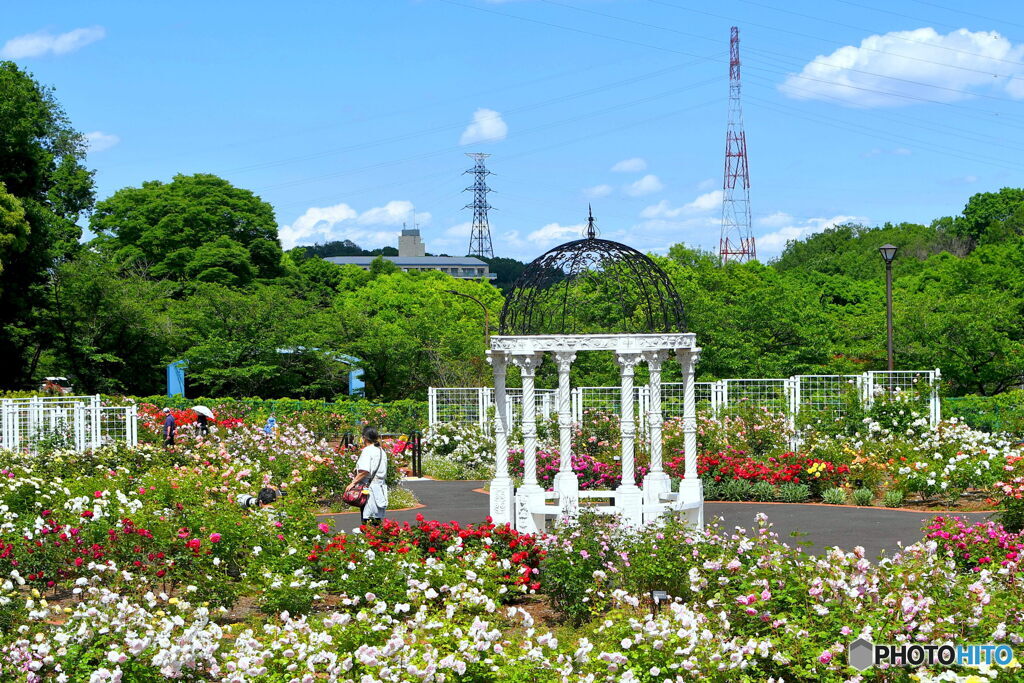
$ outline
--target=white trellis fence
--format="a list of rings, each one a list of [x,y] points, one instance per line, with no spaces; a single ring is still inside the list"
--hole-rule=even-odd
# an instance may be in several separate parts
[[[766,408],[786,415],[794,431],[801,416],[821,416],[842,417],[853,399],[869,407],[878,395],[893,391],[912,392],[922,397],[922,403],[933,426],[941,420],[938,391],[942,375],[938,369],[913,371],[874,371],[853,375],[799,375],[783,379],[728,379],[711,382],[695,382],[695,389],[698,414],[715,415],[742,404]],[[462,388],[433,387],[428,390],[429,426],[446,423],[475,423],[488,433],[493,425],[494,390],[488,387]],[[579,422],[587,410],[620,414],[621,387],[576,387],[571,390],[572,420]],[[663,383],[662,388],[662,411],[665,418],[681,417],[683,409],[682,383]],[[555,390],[537,389],[535,393],[537,416],[551,417],[555,411]],[[510,387],[507,391],[510,405],[509,425],[518,424],[522,403],[522,391]],[[639,415],[648,414],[650,404],[649,386],[635,387],[635,403]],[[642,431],[647,421],[639,421],[638,425]]]
[[[136,446],[138,438],[136,405],[115,406],[103,405],[99,395],[91,396],[60,396],[0,399],[0,448],[35,452],[43,444],[83,451],[116,442],[123,442]]]

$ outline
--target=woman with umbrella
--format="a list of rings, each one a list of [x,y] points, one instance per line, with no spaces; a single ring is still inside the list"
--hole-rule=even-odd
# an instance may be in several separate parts
[[[200,434],[206,437],[209,433],[209,428],[208,424],[209,420],[214,419],[214,413],[208,407],[201,405],[197,405],[191,409],[197,413],[197,420],[199,427]]]

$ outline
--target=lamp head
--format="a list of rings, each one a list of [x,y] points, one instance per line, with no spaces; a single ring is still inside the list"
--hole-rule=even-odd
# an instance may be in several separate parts
[[[898,248],[894,245],[890,244],[886,244],[878,248],[886,264],[891,264],[894,258]]]

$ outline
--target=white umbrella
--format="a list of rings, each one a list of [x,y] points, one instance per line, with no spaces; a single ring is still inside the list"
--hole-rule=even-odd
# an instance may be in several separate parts
[[[192,406],[192,410],[199,414],[204,415],[211,419],[215,418],[213,411],[209,408],[202,405]]]

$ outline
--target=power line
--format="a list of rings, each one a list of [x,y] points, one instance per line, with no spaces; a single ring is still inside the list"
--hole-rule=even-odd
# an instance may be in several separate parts
[[[752,0],[739,0],[742,2],[775,11],[793,15],[808,19],[878,35],[883,35],[882,31],[858,26],[782,8]],[[944,46],[894,35],[891,37],[905,42],[924,45],[944,50],[1020,66],[1024,66],[1024,62],[1003,59],[980,54],[966,50]],[[660,0],[647,0],[651,2],[672,6],[689,11],[697,11]]]
[[[347,152],[356,151],[407,140],[436,133],[461,129],[467,124],[464,120],[373,141],[365,142],[328,149],[308,154],[257,163],[226,170],[226,174],[258,170],[330,156]],[[521,113],[624,86],[630,85],[691,66],[706,60],[714,60],[714,55],[697,60],[674,65],[613,82],[510,109],[504,111],[505,115]]]
[[[881,74],[847,67],[840,67],[835,65],[827,64],[830,68],[842,69],[851,72],[893,80],[915,85],[953,92],[983,98],[1016,103],[1016,101],[992,95],[976,93],[968,90],[947,87],[924,82],[901,78],[885,74]],[[609,38],[615,40],[624,40],[619,38],[596,33],[552,23],[519,16],[493,10],[465,5],[454,0],[441,0],[447,3],[478,10],[524,21],[539,23],[551,27],[558,28],[575,32],[580,32],[599,37]],[[712,13],[699,10],[695,10],[660,0],[647,0],[650,2],[664,5],[678,9],[725,19],[729,18]],[[897,93],[873,90],[861,87],[856,89],[871,91],[896,97],[905,97],[922,101],[941,103],[940,101],[926,99],[907,96]],[[752,25],[759,26],[769,29],[816,39],[822,40],[818,37],[760,24],[752,23]],[[584,10],[560,3],[551,3],[590,13],[594,13],[611,18],[634,23],[633,20],[626,19],[602,13],[597,13],[591,10]],[[815,79],[801,75],[793,75],[794,77],[803,78],[810,80],[818,80],[825,83],[831,83],[837,85],[847,85],[836,81],[826,81],[822,79]],[[954,68],[959,68],[955,66],[927,60],[921,60],[917,58],[907,57],[909,59],[920,61],[924,61]],[[635,41],[628,41],[633,44],[658,49],[665,49],[648,44]],[[802,59],[776,53],[767,52],[769,53],[796,60],[803,63]],[[661,28],[664,30],[675,32],[674,29]],[[987,75],[991,75],[990,72],[978,71]],[[885,53],[897,56],[901,56],[894,53]],[[713,58],[708,57],[703,59],[711,60]],[[922,41],[908,41],[920,43]],[[833,41],[823,41],[826,42],[835,42]]]
[[[787,116],[801,118],[828,125],[842,128],[892,142],[909,142],[922,149],[975,162],[985,163],[989,165],[1015,171],[1021,171],[1024,167],[1011,165],[1003,160],[981,155],[971,155],[955,148],[946,147],[929,142],[892,134],[872,127],[859,124],[850,123],[831,117],[826,117],[810,114],[800,109],[754,97],[748,98],[759,103],[762,107],[783,113]]]
[[[707,41],[718,42],[717,40],[709,37],[659,25],[640,21],[576,6],[553,0],[540,0],[546,3],[580,12],[612,19],[632,24]],[[861,47],[857,49],[908,60],[931,64],[953,69],[988,75],[1010,78],[1020,78],[1015,75],[1007,74],[995,74],[990,70],[983,70],[896,53],[865,47]],[[844,43],[794,31],[776,28],[772,30],[781,31],[835,45],[844,45]],[[764,27],[764,25],[752,24],[757,26]],[[880,76],[884,76],[880,74],[872,74]]]
[[[713,83],[719,80],[716,76],[699,82],[686,85],[663,92],[655,95],[617,104],[598,110],[590,110],[585,113],[555,122],[546,123],[521,131],[515,135],[526,135],[562,125],[579,121],[658,99]],[[465,146],[458,145],[438,150],[387,162],[381,162],[358,168],[316,176],[309,178],[294,180],[258,188],[260,190],[283,188],[352,174],[416,160],[420,160],[441,154],[459,150]]]
[[[1013,22],[1003,18],[998,19],[960,9],[956,9],[923,0],[912,0],[920,4],[948,11],[991,21],[1020,27],[1024,27],[1024,24]]]

